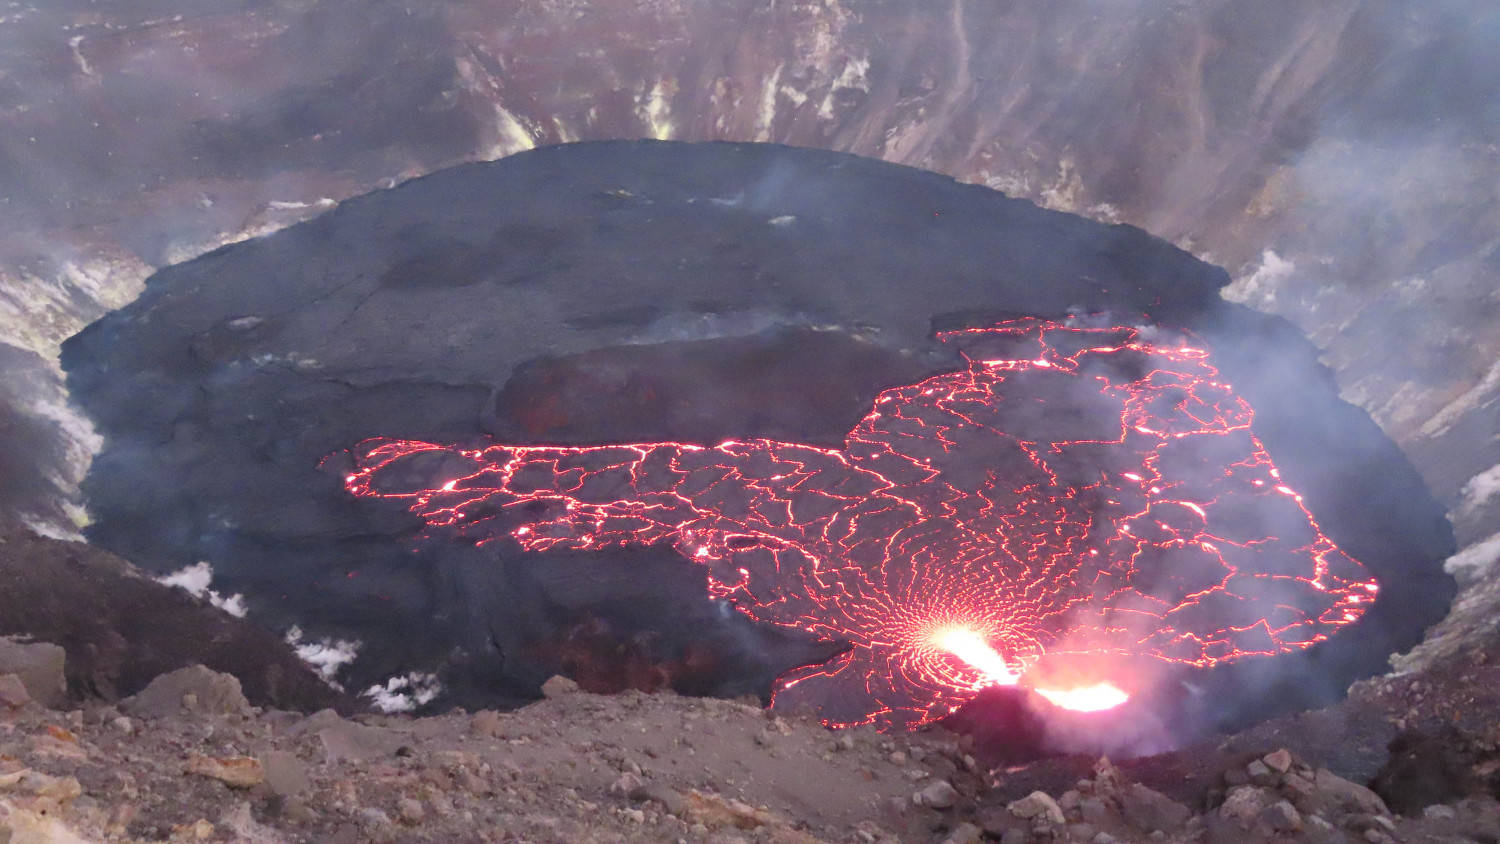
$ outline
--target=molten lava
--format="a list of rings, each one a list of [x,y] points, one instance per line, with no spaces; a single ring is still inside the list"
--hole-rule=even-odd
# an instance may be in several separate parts
[[[485,543],[506,539],[529,551],[666,543],[707,570],[709,593],[759,621],[803,630],[852,647],[828,663],[791,670],[776,681],[775,705],[816,705],[827,723],[911,727],[947,715],[990,684],[1023,684],[1044,655],[1049,664],[1143,657],[1199,666],[1310,647],[1364,614],[1379,588],[1367,571],[1328,539],[1251,430],[1253,410],[1222,381],[1205,351],[1182,342],[1148,342],[1141,331],[1021,320],[939,335],[963,346],[967,368],[885,391],[838,449],[760,439],[703,445],[664,442],[576,447],[487,444],[469,447],[380,438],[360,444],[345,486],[352,494],[402,500],[427,523],[427,533]],[[1100,710],[1123,703],[1126,693],[1100,676],[1079,676],[1066,688],[1038,688],[1037,693],[1071,710]]]
[[[962,628],[956,628],[939,632],[934,639],[937,645],[980,672],[995,685],[1016,686],[1022,678],[1005,663],[1005,659],[974,631]],[[1128,693],[1109,682],[1098,682],[1089,685],[1069,688],[1050,688],[1036,687],[1033,691],[1057,707],[1080,712],[1095,712],[1110,709],[1125,703],[1129,698]]]
[[[938,633],[936,644],[980,672],[991,682],[998,685],[1014,685],[1021,679],[1006,663],[1003,657],[990,646],[980,635],[969,629],[956,628]]]
[[[1108,682],[1100,682],[1095,684],[1067,689],[1036,689],[1037,693],[1058,707],[1081,712],[1095,712],[1108,710],[1121,705],[1129,699],[1129,694]]]

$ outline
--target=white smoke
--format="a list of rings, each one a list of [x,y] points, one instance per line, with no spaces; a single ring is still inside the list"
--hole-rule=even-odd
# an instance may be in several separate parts
[[[1468,546],[1445,561],[1445,570],[1462,581],[1472,582],[1482,578],[1495,567],[1496,562],[1500,560],[1500,531],[1487,538]]]
[[[411,672],[405,675],[400,675],[389,678],[385,684],[374,685],[362,692],[360,696],[370,698],[374,706],[384,712],[391,713],[412,711],[436,698],[442,689],[436,675],[417,672]]]
[[[1262,252],[1261,263],[1250,272],[1237,278],[1222,291],[1221,295],[1226,300],[1266,310],[1272,310],[1275,303],[1277,291],[1296,270],[1294,263],[1268,248]]]
[[[170,586],[181,588],[198,598],[208,600],[210,604],[236,617],[242,618],[248,613],[243,594],[237,593],[226,598],[219,592],[211,588],[213,573],[211,564],[206,561],[200,561],[163,577],[157,578],[157,582]]]
[[[342,690],[342,687],[334,680],[341,669],[355,660],[361,641],[336,639],[326,637],[316,642],[303,641],[304,631],[294,624],[286,633],[285,640],[294,650],[300,659],[314,668],[324,681],[335,688]]]
[[[1476,514],[1500,497],[1500,464],[1497,464],[1471,478],[1462,488],[1460,502],[1455,509],[1455,514],[1460,517]]]

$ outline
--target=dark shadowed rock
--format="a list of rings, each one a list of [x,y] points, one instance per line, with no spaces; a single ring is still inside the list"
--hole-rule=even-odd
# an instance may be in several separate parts
[[[1144,785],[1134,783],[1122,790],[1118,797],[1122,812],[1127,822],[1143,833],[1159,831],[1168,833],[1177,832],[1192,814],[1187,807]]]
[[[1368,788],[1338,776],[1325,769],[1320,769],[1316,772],[1315,781],[1320,797],[1329,804],[1346,812],[1361,812],[1376,816],[1383,816],[1391,814],[1384,801],[1374,792]]]
[[[1450,726],[1430,732],[1409,729],[1398,735],[1390,744],[1391,758],[1371,783],[1373,789],[1393,811],[1410,816],[1419,815],[1425,807],[1454,801],[1483,790],[1475,774],[1476,756],[1474,749],[1475,741]]]
[[[1265,824],[1271,829],[1279,833],[1294,833],[1302,828],[1302,820],[1300,814],[1290,802],[1283,800],[1275,803],[1263,810],[1260,817],[1261,822]]]
[[[161,585],[116,556],[87,545],[40,537],[15,523],[0,529],[0,533],[0,635],[23,634],[59,645],[66,653],[64,671],[71,699],[97,697],[113,700],[139,692],[158,676],[196,663],[237,676],[252,704],[307,710],[327,705],[353,709],[352,701],[329,687],[276,636],[198,600],[182,590]]]
[[[913,801],[916,805],[939,809],[948,809],[953,807],[957,802],[959,795],[953,785],[946,780],[939,779],[928,784],[914,794]]]

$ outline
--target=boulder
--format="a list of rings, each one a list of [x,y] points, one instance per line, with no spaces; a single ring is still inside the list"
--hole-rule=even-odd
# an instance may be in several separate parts
[[[1269,769],[1280,774],[1286,774],[1290,769],[1294,760],[1289,750],[1282,748],[1265,755],[1261,760]]]
[[[937,779],[913,795],[913,802],[919,805],[937,809],[948,809],[955,805],[959,796],[957,791],[947,780]]]
[[[1191,811],[1185,806],[1158,792],[1138,783],[1134,783],[1121,790],[1119,798],[1122,813],[1129,824],[1142,832],[1149,833],[1159,831],[1170,833],[1180,829],[1191,815]]]
[[[143,718],[162,718],[176,716],[185,709],[196,714],[223,715],[241,715],[249,713],[250,705],[242,692],[239,680],[233,676],[215,672],[201,665],[194,665],[157,677],[141,692],[121,702],[120,709],[130,715]]]
[[[44,642],[22,642],[14,639],[0,638],[0,674],[13,674],[17,676],[32,699],[50,708],[58,708],[64,705],[67,699],[67,686],[65,676],[65,650],[57,645]]]
[[[1251,823],[1256,820],[1269,803],[1268,792],[1261,788],[1249,785],[1242,785],[1231,789],[1219,809],[1219,816],[1237,821],[1243,827],[1248,828]]]
[[[1053,826],[1060,826],[1065,823],[1065,816],[1057,801],[1044,791],[1036,791],[1009,804],[1008,809],[1012,814],[1024,819],[1032,820],[1034,824],[1043,822]]]
[[[542,684],[541,689],[543,695],[548,698],[555,698],[570,694],[574,694],[580,691],[579,685],[572,679],[559,675],[554,675]]]
[[[405,738],[396,732],[353,722],[340,720],[339,722],[320,729],[317,734],[327,759],[331,761],[343,761],[362,762],[395,754],[405,744]]]
[[[260,758],[261,766],[264,772],[264,782],[273,794],[283,797],[296,796],[309,790],[311,785],[305,766],[295,754],[283,751],[269,751]]]
[[[471,719],[471,729],[476,734],[489,737],[497,737],[503,735],[504,725],[504,719],[498,712],[491,710],[481,710],[473,715]]]
[[[32,701],[27,689],[19,677],[14,674],[0,674],[0,707],[11,709],[16,709],[24,706]]]
[[[1269,806],[1261,812],[1260,819],[1273,830],[1279,833],[1293,833],[1301,829],[1302,825],[1301,816],[1292,804],[1284,799]]]
[[[1250,783],[1259,786],[1273,786],[1278,782],[1278,777],[1266,763],[1258,759],[1249,763],[1246,770]]]
[[[1391,814],[1386,804],[1375,792],[1368,788],[1338,776],[1327,769],[1319,769],[1316,773],[1314,781],[1320,797],[1346,812],[1358,812],[1381,816]]]

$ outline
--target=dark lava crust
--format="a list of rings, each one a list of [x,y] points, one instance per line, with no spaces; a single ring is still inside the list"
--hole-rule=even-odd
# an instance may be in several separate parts
[[[702,576],[668,548],[577,554],[409,545],[417,522],[400,508],[348,498],[324,457],[374,435],[458,442],[488,434],[511,442],[586,443],[662,438],[704,442],[766,436],[836,445],[880,389],[958,366],[953,350],[935,346],[932,331],[1021,314],[1057,318],[1082,310],[1188,328],[1202,338],[1230,382],[1257,410],[1256,430],[1328,534],[1381,578],[1382,600],[1358,627],[1309,652],[1190,677],[1218,726],[1337,698],[1351,679],[1381,670],[1390,651],[1410,645],[1443,613],[1454,591],[1439,563],[1454,550],[1449,524],[1409,463],[1363,412],[1341,401],[1313,346],[1288,323],[1219,299],[1227,274],[1133,227],[1102,225],[930,173],[830,152],[767,145],[609,142],[554,147],[444,171],[349,201],[315,220],[157,272],[139,300],[74,336],[62,350],[71,391],[108,438],[87,482],[93,541],[157,572],[209,559],[221,590],[245,592],[254,620],[362,640],[361,657],[344,679],[355,689],[407,670],[441,670],[452,702],[498,704],[532,697],[540,680],[559,670],[600,691],[629,685],[716,694],[765,694],[776,672],[827,655],[829,646],[754,627],[704,596]]]

